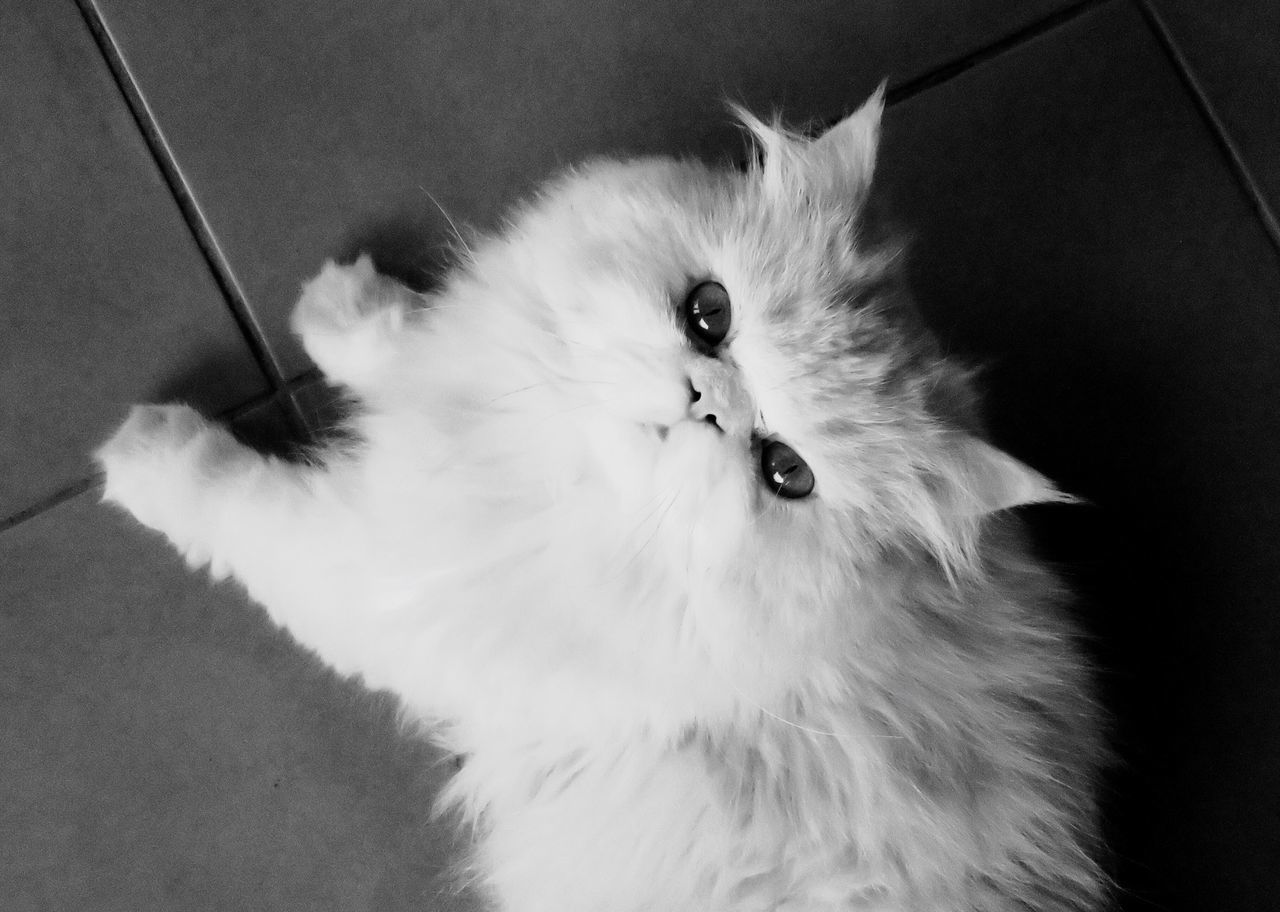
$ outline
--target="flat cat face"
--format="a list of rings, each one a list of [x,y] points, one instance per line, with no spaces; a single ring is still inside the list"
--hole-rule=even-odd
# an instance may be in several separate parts
[[[786,640],[803,656],[847,627],[863,572],[898,552],[925,555],[945,574],[972,572],[976,534],[984,516],[1009,506],[1058,496],[1043,478],[976,437],[967,372],[943,358],[895,279],[896,250],[859,247],[859,213],[871,181],[881,109],[878,94],[856,113],[811,142],[743,116],[762,147],[763,161],[742,174],[671,160],[592,163],[554,182],[514,218],[506,234],[481,245],[445,293],[450,315],[439,321],[454,380],[443,383],[491,433],[483,439],[495,486],[523,483],[549,493],[545,516],[583,558],[567,570],[675,593],[704,640],[731,643],[736,656],[746,635],[761,650]]]

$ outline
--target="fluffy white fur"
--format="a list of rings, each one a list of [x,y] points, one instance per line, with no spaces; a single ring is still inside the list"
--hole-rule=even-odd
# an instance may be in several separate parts
[[[170,538],[191,562],[237,578],[276,620],[337,668],[398,693],[413,716],[442,722],[441,737],[467,759],[444,798],[475,822],[474,878],[508,912],[775,910],[1086,910],[1100,904],[1093,789],[1099,750],[1085,671],[1061,614],[1054,580],[1030,559],[1007,507],[1060,497],[1042,477],[981,440],[967,372],[942,356],[895,282],[896,251],[860,246],[858,213],[872,176],[881,107],[880,96],[813,142],[742,115],[762,146],[763,163],[742,174],[664,159],[589,164],[554,181],[497,236],[477,242],[440,292],[421,297],[374,273],[370,261],[328,266],[304,290],[293,324],[316,363],[363,404],[353,426],[361,442],[303,466],[260,456],[183,406],[139,406],[101,453],[107,497]],[[731,295],[734,323],[719,359],[695,352],[683,332],[679,307],[691,285],[716,279]],[[754,439],[784,439],[812,466],[817,486],[806,500],[779,500],[761,482]],[[690,382],[712,399],[691,405]],[[724,431],[700,420],[714,408]]]

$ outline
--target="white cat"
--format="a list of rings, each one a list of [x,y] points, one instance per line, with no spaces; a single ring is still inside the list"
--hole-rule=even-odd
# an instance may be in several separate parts
[[[476,243],[437,294],[418,295],[374,273],[370,261],[328,266],[304,290],[293,324],[316,363],[362,403],[353,427],[360,441],[303,466],[261,456],[183,406],[139,406],[101,453],[107,497],[167,536],[195,564],[238,579],[283,627],[338,669],[397,692],[413,717],[438,721],[441,740],[467,758],[443,799],[476,823],[472,875],[498,908],[510,912],[774,910],[1090,910],[1102,903],[1093,789],[1101,752],[1086,674],[1052,579],[1027,553],[1011,506],[1063,498],[1039,475],[982,440],[967,371],[944,357],[900,289],[895,249],[865,249],[858,216],[872,176],[882,104],[880,96],[812,142],[740,114],[762,147],[762,162],[741,173],[664,159],[592,162],[552,182],[497,235]]]

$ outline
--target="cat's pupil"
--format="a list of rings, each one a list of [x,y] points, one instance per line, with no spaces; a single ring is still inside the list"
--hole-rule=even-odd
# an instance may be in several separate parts
[[[731,309],[729,296],[725,288],[717,282],[707,281],[697,285],[688,294],[683,307],[686,333],[693,342],[703,349],[711,349],[719,345],[727,335],[731,320]]]
[[[815,481],[813,473],[807,463],[788,445],[776,440],[765,441],[761,449],[760,462],[761,474],[769,490],[777,496],[789,499],[796,499],[808,496],[813,490]]]

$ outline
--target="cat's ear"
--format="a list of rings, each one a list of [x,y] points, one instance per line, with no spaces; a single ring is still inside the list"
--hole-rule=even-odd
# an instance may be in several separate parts
[[[805,155],[805,165],[809,172],[809,181],[827,187],[837,188],[858,203],[862,201],[871,185],[879,142],[881,121],[884,105],[885,83],[881,85],[859,109],[834,125],[810,143]]]
[[[958,515],[976,517],[1026,504],[1049,502],[1077,502],[1075,498],[1058,490],[1047,478],[991,444],[967,434],[957,434],[948,443],[948,473],[951,483],[948,507]]]
[[[975,436],[957,431],[947,433],[930,473],[927,502],[913,506],[907,512],[916,522],[915,531],[921,541],[928,545],[951,578],[983,573],[979,546],[984,520],[992,514],[1026,504],[1049,502],[1077,502],[1076,498],[1058,491],[1047,478],[1006,453]]]
[[[810,139],[788,132],[775,120],[772,126],[763,123],[741,108],[735,108],[739,117],[755,136],[760,146],[763,161],[759,171],[766,192],[775,199],[818,199],[854,208],[861,204],[871,184],[878,145],[885,87],[883,83],[856,112],[837,123],[816,138]]]

